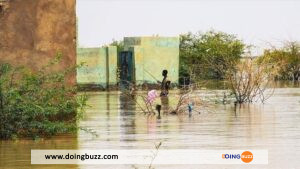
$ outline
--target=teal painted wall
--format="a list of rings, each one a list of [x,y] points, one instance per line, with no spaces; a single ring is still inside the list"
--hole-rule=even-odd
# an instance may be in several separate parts
[[[162,80],[162,71],[167,68],[168,72],[168,79],[173,83],[178,83],[179,75],[179,37],[124,37],[124,43],[125,49],[132,51],[134,56],[135,62],[135,73],[136,83],[140,84],[145,82],[150,83],[157,83],[156,79],[160,81]]]
[[[78,48],[77,51],[77,64],[85,63],[84,64],[83,66],[78,68],[77,71],[77,84],[82,85],[99,85],[105,88],[106,88],[108,84],[111,85],[115,85],[117,82],[116,72],[117,70],[117,48],[113,46],[109,46],[111,47],[93,48]]]

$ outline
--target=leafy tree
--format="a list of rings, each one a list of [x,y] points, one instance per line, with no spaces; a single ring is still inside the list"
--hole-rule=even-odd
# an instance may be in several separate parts
[[[190,76],[193,80],[202,79],[224,79],[227,69],[233,69],[242,56],[246,48],[245,44],[235,36],[227,33],[212,30],[204,33],[199,32],[195,34],[191,33],[184,34],[180,36],[180,76],[183,77]]]
[[[265,50],[263,55],[260,57],[258,62],[261,64],[269,64],[270,69],[275,69],[277,70],[277,74],[276,79],[287,80],[296,80],[300,79],[300,46],[299,42],[286,42],[284,46],[280,48],[278,48],[272,47],[271,49],[267,49]]]

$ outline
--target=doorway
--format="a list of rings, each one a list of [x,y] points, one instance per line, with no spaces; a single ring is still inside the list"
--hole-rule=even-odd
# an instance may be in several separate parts
[[[119,55],[119,61],[120,79],[120,83],[121,87],[126,87],[128,88],[130,84],[132,84],[134,81],[134,66],[133,55],[131,51],[121,51]]]

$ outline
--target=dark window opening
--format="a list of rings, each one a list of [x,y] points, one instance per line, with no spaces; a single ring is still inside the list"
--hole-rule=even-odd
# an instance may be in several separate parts
[[[4,6],[0,5],[0,15],[3,11],[3,7]]]

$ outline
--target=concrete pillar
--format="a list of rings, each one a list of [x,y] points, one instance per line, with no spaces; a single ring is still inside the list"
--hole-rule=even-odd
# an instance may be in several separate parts
[[[117,55],[118,57],[117,51],[117,47],[115,46],[111,46],[107,47],[107,77],[108,85],[111,86],[112,86],[117,84]]]

